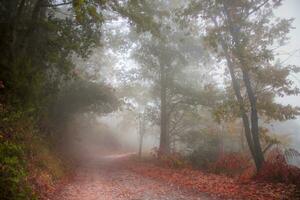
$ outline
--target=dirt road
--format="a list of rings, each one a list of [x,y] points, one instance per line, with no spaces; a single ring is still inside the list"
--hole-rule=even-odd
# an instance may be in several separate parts
[[[154,180],[135,173],[127,169],[124,164],[124,161],[128,155],[117,155],[113,156],[108,156],[90,160],[83,163],[78,169],[75,177],[73,181],[63,187],[54,197],[55,200],[211,200],[213,199],[203,194],[199,194],[183,191],[178,187]]]

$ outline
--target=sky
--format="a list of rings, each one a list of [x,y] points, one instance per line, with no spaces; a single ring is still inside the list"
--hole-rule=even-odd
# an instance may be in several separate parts
[[[286,62],[287,64],[300,65],[300,0],[285,0],[282,6],[275,10],[275,15],[279,17],[288,18],[294,18],[294,22],[293,23],[294,29],[291,30],[290,37],[290,42],[285,46],[281,49],[279,51],[284,54],[293,54],[291,55],[281,55],[281,56],[283,60],[288,59]],[[292,98],[290,99],[285,99],[285,101],[287,101],[292,104],[296,104],[300,107],[300,99],[298,98]],[[298,74],[296,81],[299,86],[300,86],[300,74]]]
[[[288,59],[285,64],[290,64],[300,66],[300,0],[285,0],[282,6],[275,10],[275,15],[279,17],[288,18],[294,18],[294,22],[293,24],[294,28],[290,34],[290,42],[286,46],[279,50],[280,54],[287,54],[285,55],[280,55],[280,59],[284,60]],[[276,127],[277,131],[282,131],[286,133],[291,133],[291,138],[292,146],[300,151],[300,118],[297,119],[292,121],[277,124]],[[294,106],[300,106],[300,96],[289,96],[291,97],[286,97],[278,99],[278,101],[284,104],[290,104]],[[295,76],[297,77],[291,77],[300,88],[300,73]],[[291,53],[293,55],[287,55]]]

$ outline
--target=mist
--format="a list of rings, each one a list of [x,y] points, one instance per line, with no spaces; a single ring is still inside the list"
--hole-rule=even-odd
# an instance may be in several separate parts
[[[0,57],[0,199],[6,200],[29,199],[68,200],[145,199],[208,199],[299,199],[300,177],[300,27],[300,2],[296,0],[164,0],[143,1],[137,0],[12,0],[0,2],[0,45],[3,52]]]

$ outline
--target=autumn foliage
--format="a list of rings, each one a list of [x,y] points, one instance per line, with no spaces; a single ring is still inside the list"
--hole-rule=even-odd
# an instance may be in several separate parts
[[[272,182],[279,182],[289,184],[294,184],[300,187],[300,169],[296,167],[287,164],[286,160],[284,156],[279,149],[273,149],[269,154],[265,163],[263,167],[260,171],[255,178],[258,180],[260,180]]]
[[[206,173],[199,170],[193,170],[189,168],[176,169],[159,166],[155,164],[145,163],[132,163],[128,165],[129,169],[144,176],[159,180],[167,183],[172,185],[176,185],[184,189],[189,190],[195,191],[203,193],[208,193],[213,196],[220,197],[223,199],[239,199],[258,200],[262,200],[293,199],[295,196],[296,186],[292,184],[275,183],[259,182],[253,180],[241,183],[238,179],[233,178],[223,175],[218,175],[210,173]]]
[[[154,159],[150,162],[130,163],[129,169],[144,176],[156,179],[189,190],[208,193],[223,199],[251,199],[255,200],[289,199],[297,199],[297,187],[299,187],[300,173],[300,169],[288,165],[279,150],[272,150],[266,158],[266,161],[261,171],[257,175],[254,165],[247,155],[239,153],[224,153],[219,155],[216,161],[209,164],[209,168],[205,170],[194,170],[181,154],[176,153],[158,157],[158,152],[154,151]]]
[[[209,171],[216,173],[227,174],[225,175],[233,176],[239,174],[241,174],[251,165],[250,160],[248,157],[242,154],[238,153],[229,153],[227,154],[220,154],[217,159],[216,162],[212,163],[209,167],[210,167]]]

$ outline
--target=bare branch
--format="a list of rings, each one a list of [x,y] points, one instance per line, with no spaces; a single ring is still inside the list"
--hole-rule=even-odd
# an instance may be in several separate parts
[[[265,1],[249,12],[246,16],[246,18],[250,16],[252,14],[258,10],[262,7],[269,2],[269,0],[265,0]]]
[[[265,148],[263,151],[263,155],[264,154],[276,143],[269,143]]]
[[[73,1],[68,1],[70,2],[67,2],[56,4],[42,5],[42,7],[57,7],[65,5],[68,5],[73,3]]]

